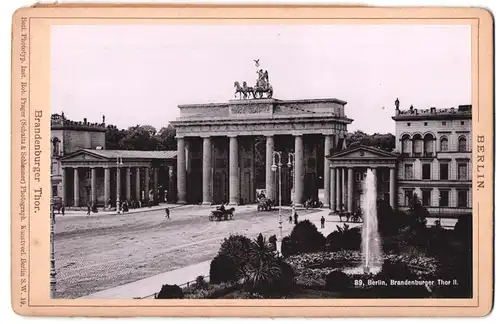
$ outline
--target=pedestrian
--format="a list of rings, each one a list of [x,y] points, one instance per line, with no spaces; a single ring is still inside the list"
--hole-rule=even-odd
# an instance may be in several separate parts
[[[324,226],[325,224],[325,220],[324,216],[322,216],[320,222],[321,220],[321,228],[322,228],[326,227]]]
[[[292,216],[290,213],[289,220],[290,225],[293,221],[292,218]]]
[[[91,206],[90,201],[87,205],[87,215],[90,215],[91,211]]]
[[[169,219],[170,219],[170,215],[169,217],[170,212],[168,206],[165,210],[166,214],[166,218]]]
[[[62,216],[66,215],[65,214],[65,207],[63,206],[62,205],[61,210]]]
[[[295,212],[294,217],[294,224],[297,225],[298,223],[298,214],[299,213]]]

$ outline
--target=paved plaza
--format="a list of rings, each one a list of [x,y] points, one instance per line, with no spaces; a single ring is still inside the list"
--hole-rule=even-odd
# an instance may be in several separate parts
[[[57,216],[55,237],[55,249],[57,280],[57,298],[77,298],[191,265],[210,260],[215,256],[223,239],[233,233],[239,233],[255,239],[260,232],[267,237],[277,233],[278,210],[257,212],[255,205],[237,206],[234,220],[217,222],[208,220],[208,215],[213,206],[182,206],[171,209],[170,220],[165,218],[165,210],[154,210],[116,215],[108,214],[75,217]],[[283,235],[289,235],[294,225],[287,222],[284,215]],[[313,210],[299,212],[300,220]]]

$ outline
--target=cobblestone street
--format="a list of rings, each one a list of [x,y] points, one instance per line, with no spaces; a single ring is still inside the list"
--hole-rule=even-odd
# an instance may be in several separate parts
[[[171,210],[170,220],[165,218],[164,210],[150,211],[132,214],[67,217],[58,217],[56,225],[55,240],[55,249],[57,280],[57,298],[76,298],[152,276],[213,258],[219,249],[221,241],[231,233],[239,233],[254,239],[260,232],[267,237],[277,233],[278,211],[256,212],[256,206],[247,206],[239,207],[235,214],[234,220],[217,222],[208,220],[208,213],[215,207],[183,206]],[[294,226],[287,221],[289,211],[283,211],[283,235],[288,235]],[[300,216],[314,211],[299,211]]]

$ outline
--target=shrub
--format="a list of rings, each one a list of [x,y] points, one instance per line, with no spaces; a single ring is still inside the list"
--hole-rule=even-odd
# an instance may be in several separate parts
[[[464,215],[459,217],[457,222],[455,225],[453,232],[454,237],[459,241],[465,243],[466,246],[472,246],[472,230],[473,226],[472,219],[472,215],[468,214],[469,215]]]
[[[250,239],[242,235],[230,235],[229,237],[224,239],[219,250],[219,255],[223,255],[227,256],[233,260],[239,270],[248,262],[248,252],[250,248],[251,243]]]
[[[208,283],[206,281],[204,276],[200,275],[201,276],[196,277],[196,280],[194,286],[197,289],[205,289],[208,285]]]
[[[405,243],[415,246],[420,247],[427,247],[429,240],[429,235],[427,225],[427,219],[430,215],[426,208],[422,205],[416,193],[412,198],[410,204],[410,208],[407,215],[407,225],[399,230],[399,239]]]
[[[306,253],[322,251],[324,248],[326,239],[318,230],[314,224],[308,220],[303,220],[296,225],[292,231],[290,235],[292,251],[292,254],[302,253]]]
[[[326,239],[326,250],[332,252],[343,250],[359,250],[361,245],[361,230],[359,227],[351,228],[345,223],[343,227],[337,226],[337,230],[329,234]]]
[[[293,268],[276,255],[272,245],[260,234],[256,240],[252,241],[248,254],[249,255],[248,262],[239,273],[239,281],[242,285],[245,291],[256,293],[266,296],[280,294],[287,292],[293,287],[294,279],[294,273]]]
[[[157,294],[156,299],[181,299],[184,297],[184,293],[181,288],[177,285],[163,285],[159,293]]]
[[[378,200],[377,203],[377,210],[378,228],[380,233],[382,237],[396,235],[401,228],[404,227],[407,220],[406,214],[402,213],[396,213],[390,205],[386,200]]]
[[[405,263],[397,261],[396,262],[385,260],[382,267],[381,271],[377,275],[377,277],[388,280],[392,279],[397,280],[402,280],[411,279],[415,277],[415,276],[408,266]]]
[[[339,270],[338,270],[330,272],[326,277],[325,280],[325,289],[331,291],[343,291],[349,288],[351,280],[346,274]]]
[[[233,282],[237,280],[238,269],[237,265],[232,258],[226,255],[218,255],[211,261],[210,268],[210,284],[216,284],[224,282]]]
[[[291,236],[287,236],[282,239],[281,248],[281,254],[286,258],[294,254],[295,249],[294,245],[290,237]]]
[[[277,239],[276,235],[272,235],[269,239],[269,242],[272,246],[274,251],[275,250],[277,249]]]

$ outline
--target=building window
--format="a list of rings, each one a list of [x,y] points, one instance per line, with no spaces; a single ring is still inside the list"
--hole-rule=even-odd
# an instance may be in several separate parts
[[[422,164],[422,179],[425,180],[430,180],[431,178],[431,164],[429,163],[426,163]]]
[[[86,171],[85,176],[86,180],[91,180],[91,171],[89,170],[90,171]]]
[[[466,152],[467,150],[467,141],[465,137],[460,137],[459,140],[459,149],[458,147],[459,152]]]
[[[427,156],[431,156],[433,155],[434,147],[434,139],[433,135],[429,134],[426,134],[424,137],[424,155]]]
[[[446,126],[446,122],[444,120],[442,123],[443,126]]]
[[[413,165],[411,164],[405,164],[404,168],[405,174],[405,179],[408,180],[413,180]]]
[[[441,138],[440,143],[440,151],[448,151],[448,139],[446,137],[442,137],[444,138]]]
[[[422,189],[422,205],[426,207],[432,206],[431,205],[431,190],[426,189]]]
[[[466,190],[459,190],[458,193],[458,198],[457,207],[461,207],[463,208],[468,207],[468,191]]]
[[[403,155],[408,156],[410,155],[411,149],[411,141],[409,135],[404,135],[402,138],[402,151]]]
[[[405,190],[404,193],[404,200],[405,198],[404,205],[406,206],[410,206],[410,203],[412,199],[413,195],[413,190]]]
[[[413,155],[416,156],[422,156],[423,150],[423,140],[421,136],[419,135],[415,135],[413,139]]]
[[[449,205],[449,190],[440,190],[439,193],[439,206],[442,207],[448,207]]]
[[[464,121],[461,121],[461,125],[464,125]]]
[[[407,126],[411,126],[411,123],[407,123]]]
[[[55,185],[53,186],[52,187],[52,196],[54,197],[58,197],[58,187],[59,186]]]
[[[468,180],[467,163],[459,163],[458,166],[458,180]]]
[[[444,163],[440,163],[440,180],[448,180],[449,178],[449,163],[447,162],[442,162]]]
[[[424,122],[424,126],[427,126],[429,124],[426,122]]]

